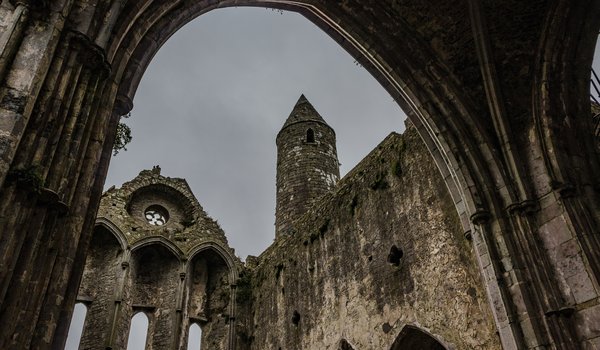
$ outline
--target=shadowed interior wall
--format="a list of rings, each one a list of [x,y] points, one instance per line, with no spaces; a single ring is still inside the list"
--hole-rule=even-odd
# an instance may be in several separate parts
[[[105,342],[111,332],[112,312],[115,301],[117,285],[121,274],[121,262],[123,250],[115,236],[105,228],[101,226],[97,226],[94,231],[89,250],[79,292],[78,298],[87,304],[88,311],[80,345],[81,349],[103,349]]]
[[[131,279],[129,297],[126,303],[130,303],[132,310],[144,310],[148,315],[150,320],[148,340],[150,347],[157,349],[167,349],[172,347],[177,337],[176,316],[177,296],[180,280],[180,264],[177,258],[164,246],[157,244],[153,244],[132,252]]]
[[[230,287],[228,279],[229,272],[226,264],[221,257],[209,250],[200,252],[191,260],[189,271],[187,297],[188,303],[187,312],[184,323],[183,329],[189,329],[190,322],[196,322],[202,325],[202,349],[227,349],[228,335],[228,318],[230,295]],[[180,343],[187,344],[187,338]]]

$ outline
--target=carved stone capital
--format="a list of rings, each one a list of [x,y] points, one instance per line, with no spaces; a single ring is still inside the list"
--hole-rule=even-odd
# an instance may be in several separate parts
[[[531,199],[527,199],[517,203],[513,203],[509,205],[506,209],[510,215],[527,215],[535,213],[539,210],[539,204],[537,200]]]
[[[42,187],[39,194],[40,203],[46,204],[49,208],[58,212],[59,216],[65,216],[69,211],[69,207],[66,203],[62,201],[58,193],[48,188]]]
[[[129,97],[122,95],[117,95],[116,100],[114,106],[114,110],[117,115],[120,116],[126,115],[128,113],[133,109],[133,102]]]
[[[472,235],[472,231],[470,230],[468,230],[464,232],[464,236],[466,240],[471,241],[473,239]]]
[[[572,316],[576,309],[572,306],[564,306],[560,308],[555,310],[550,310],[544,313],[548,317],[554,316],[565,317],[567,317],[568,318]]]
[[[36,9],[43,9],[47,8],[49,4],[49,0],[9,0],[9,2],[15,6],[22,5],[27,6],[25,7]]]
[[[575,185],[569,182],[552,181],[551,184],[552,189],[559,195],[561,199],[570,198],[577,196],[577,189]]]
[[[472,214],[470,218],[471,222],[475,225],[481,225],[485,224],[489,222],[491,218],[491,214],[487,210],[480,208],[478,209],[477,209],[475,213]]]
[[[86,35],[76,31],[71,30],[69,33],[70,45],[78,51],[80,56],[80,60],[83,65],[99,73],[102,79],[107,78],[110,74],[111,70],[111,66],[106,59],[105,49],[97,45]]]

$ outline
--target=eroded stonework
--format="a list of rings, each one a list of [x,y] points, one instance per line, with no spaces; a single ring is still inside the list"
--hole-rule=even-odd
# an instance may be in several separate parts
[[[459,221],[443,182],[413,127],[409,126],[404,135],[391,134],[357,166],[339,182],[335,188],[293,224],[295,235],[279,239],[256,259],[249,260],[247,281],[248,294],[244,298],[251,306],[240,304],[238,331],[245,333],[249,349],[320,349],[337,350],[349,346],[354,349],[438,349],[440,343],[447,349],[499,349],[500,345],[475,262],[472,257],[472,243],[462,234]],[[428,336],[413,344],[411,339],[396,340],[411,327],[427,332]],[[237,293],[243,291],[241,283]]]
[[[89,308],[81,343],[81,349],[124,349],[127,343],[131,321],[135,314],[144,313],[149,319],[147,348],[157,349],[186,348],[189,325],[196,323],[202,327],[204,336],[202,345],[204,349],[228,349],[229,344],[234,344],[235,296],[234,290],[240,263],[228,246],[224,233],[215,221],[208,217],[191,192],[185,180],[168,178],[160,175],[160,167],[140,172],[138,177],[119,188],[111,188],[103,196],[77,299]]]

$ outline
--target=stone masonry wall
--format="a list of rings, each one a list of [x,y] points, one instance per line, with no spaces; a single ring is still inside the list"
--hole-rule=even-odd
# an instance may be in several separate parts
[[[131,302],[132,307],[127,309],[132,312],[131,316],[140,311],[147,313],[150,323],[148,329],[147,345],[152,349],[167,349],[173,346],[176,334],[175,322],[176,314],[180,263],[166,248],[158,245],[151,245],[132,252],[131,277],[131,299],[125,302]],[[127,329],[128,324],[124,324],[119,329]]]
[[[214,220],[208,217],[191,192],[185,180],[161,176],[159,166],[151,170],[143,170],[138,177],[118,188],[111,188],[103,195],[96,227],[94,231],[79,290],[79,300],[89,306],[81,344],[81,349],[124,349],[127,344],[132,318],[140,311],[148,317],[147,349],[187,349],[189,326],[194,323],[200,324],[203,332],[203,348],[218,350],[230,349],[231,319],[235,318],[235,309],[231,308],[231,282],[235,280],[240,262],[229,247],[223,231]],[[145,216],[148,208],[161,207],[166,221],[161,225],[155,225]]]
[[[463,235],[457,215],[443,181],[413,127],[409,127],[404,135],[391,134],[364,160],[339,183],[334,192],[324,197],[314,208],[293,224],[296,235],[281,237],[252,264],[246,293],[251,293],[252,312],[247,319],[239,318],[240,323],[251,324],[247,337],[250,349],[302,349],[337,350],[341,345],[359,350],[389,349],[405,324],[415,326],[428,332],[450,349],[500,349],[500,344],[473,256],[471,244]]]
[[[93,235],[86,263],[86,267],[79,292],[80,297],[86,302],[88,309],[85,326],[80,345],[80,349],[104,349],[105,342],[111,330],[110,328],[111,310],[108,306],[114,305],[115,291],[119,282],[119,277],[121,269],[121,257],[123,252],[118,242],[112,234],[102,227],[97,227]]]
[[[230,287],[227,279],[229,271],[225,263],[211,251],[201,253],[194,257],[190,265],[187,278],[188,287],[186,291],[185,302],[187,306],[184,310],[183,324],[182,329],[188,330],[192,323],[198,323],[202,329],[202,349],[228,349],[228,317],[230,294]],[[180,343],[183,349],[187,349],[188,339],[186,331]]]

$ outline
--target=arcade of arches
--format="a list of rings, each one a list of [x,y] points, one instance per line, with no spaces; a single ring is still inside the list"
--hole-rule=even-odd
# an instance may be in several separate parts
[[[154,54],[173,32],[194,18],[219,6],[264,6],[299,12],[327,32],[376,77],[407,113],[429,151],[444,180],[479,269],[479,276],[502,346],[506,349],[558,348],[565,349],[600,347],[600,240],[600,161],[594,138],[588,93],[591,62],[600,25],[600,2],[595,0],[518,1],[324,0],[3,0],[0,5],[0,324],[0,349],[57,349],[64,341],[91,237],[119,117],[131,110],[136,87]]]

